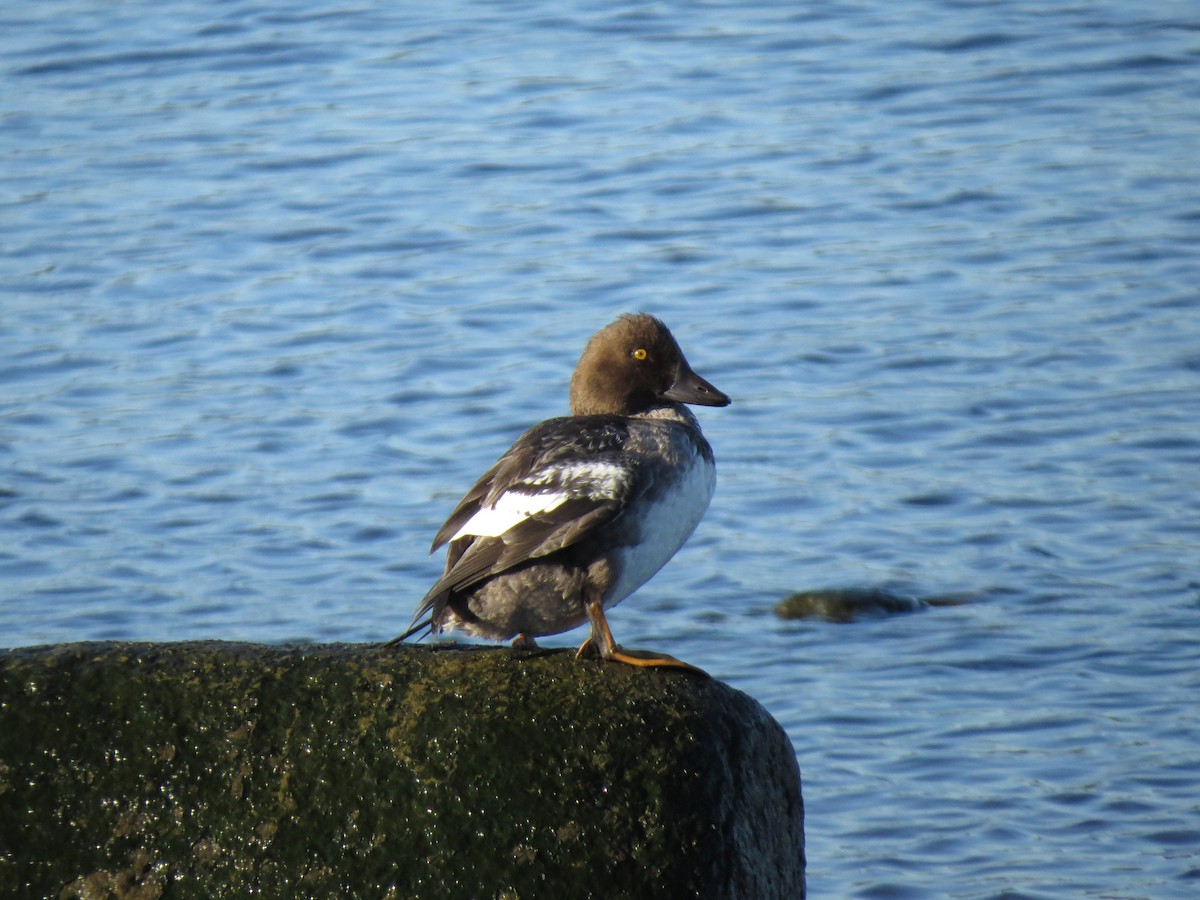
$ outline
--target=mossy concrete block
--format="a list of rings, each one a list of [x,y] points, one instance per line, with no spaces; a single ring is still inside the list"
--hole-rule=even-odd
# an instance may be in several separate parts
[[[0,652],[0,896],[18,898],[394,898],[701,897],[793,900],[804,895],[803,812],[799,774],[791,745],[779,725],[750,696],[694,674],[574,659],[570,652],[343,645],[289,647],[203,642],[170,644],[91,643]]]

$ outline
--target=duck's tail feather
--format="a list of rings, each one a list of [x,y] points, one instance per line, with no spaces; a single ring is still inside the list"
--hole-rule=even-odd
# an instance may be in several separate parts
[[[413,624],[410,628],[400,635],[386,642],[383,646],[388,647],[396,646],[418,633],[424,631],[418,639],[422,639],[432,633],[432,616]]]

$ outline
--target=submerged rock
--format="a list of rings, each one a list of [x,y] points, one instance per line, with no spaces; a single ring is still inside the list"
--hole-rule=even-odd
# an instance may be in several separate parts
[[[0,895],[75,898],[369,897],[374,898],[684,897],[793,899],[804,895],[803,807],[795,755],[782,729],[755,700],[716,681],[687,673],[575,660],[570,652],[345,645],[286,647],[206,642],[171,644],[78,644],[0,652]]]
[[[928,605],[925,601],[879,589],[820,589],[797,592],[780,601],[774,608],[776,615],[784,619],[797,619],[817,617],[843,623],[852,621],[858,618],[912,612],[923,608]]]

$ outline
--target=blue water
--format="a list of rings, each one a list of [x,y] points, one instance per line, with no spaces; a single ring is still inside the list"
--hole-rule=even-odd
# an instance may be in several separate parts
[[[813,897],[1172,898],[1200,893],[1200,8],[1195,3],[831,2],[800,4],[441,3],[437,4],[50,2],[0,12],[0,633],[8,646],[89,639],[378,640],[396,635],[441,567],[427,543],[461,493],[526,426],[565,410],[566,381],[586,337],[620,311],[648,309],[671,324],[695,368],[734,398],[733,407],[698,412],[719,460],[720,486],[709,515],[676,560],[610,617],[622,643],[671,651],[759,698],[788,729],[804,773]],[[846,625],[776,620],[770,607],[792,590],[849,585],[970,601]]]

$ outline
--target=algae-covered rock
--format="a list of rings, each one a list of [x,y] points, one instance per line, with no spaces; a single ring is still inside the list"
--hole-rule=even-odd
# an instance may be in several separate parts
[[[933,607],[948,607],[964,605],[972,601],[971,595],[942,595],[917,598],[877,588],[852,588],[812,589],[793,593],[777,603],[774,608],[775,615],[784,620],[818,618],[838,623],[849,623],[865,618],[878,618],[890,615],[914,612]]]
[[[800,778],[791,746],[778,724],[750,697],[696,674],[576,660],[566,652],[330,645],[293,648],[208,642],[172,644],[81,644],[0,652],[0,897],[221,899],[226,897],[451,898],[632,897],[797,898],[805,892]]]
[[[868,588],[831,588],[801,591],[790,595],[779,602],[774,608],[776,615],[783,619],[821,618],[843,623],[866,617],[912,612],[919,610],[928,605],[925,601],[880,589]]]

